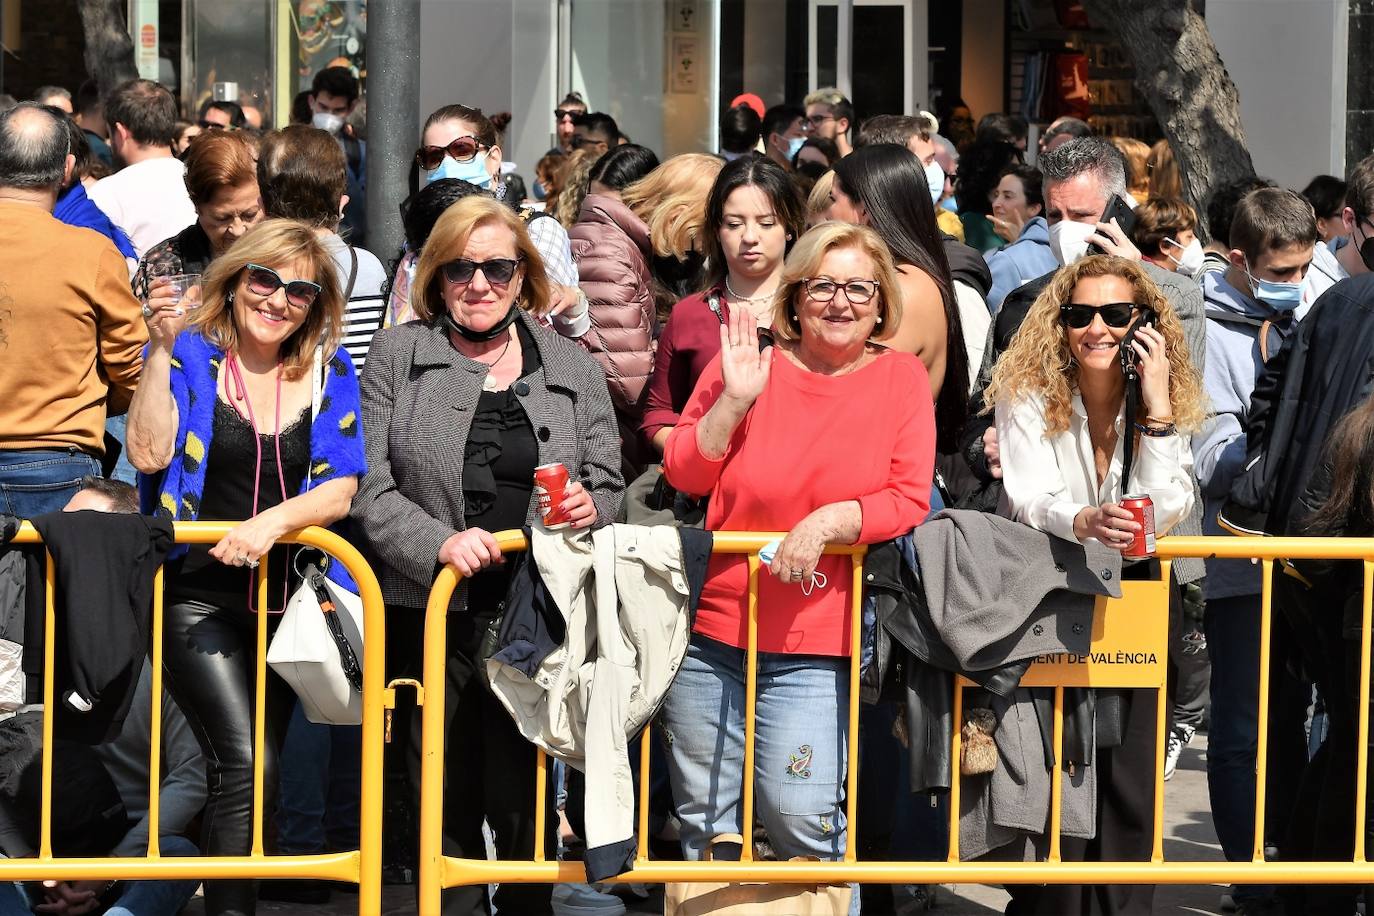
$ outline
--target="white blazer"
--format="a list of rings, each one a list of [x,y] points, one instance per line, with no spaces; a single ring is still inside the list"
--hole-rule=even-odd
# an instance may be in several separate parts
[[[1080,396],[1074,393],[1068,430],[1047,437],[1044,401],[1039,395],[1026,395],[1011,403],[999,400],[994,407],[1004,484],[1001,510],[1020,522],[1077,543],[1072,521],[1083,508],[1122,500],[1122,444],[1129,431],[1123,415],[1116,419],[1118,439],[1106,477],[1098,488],[1086,412]],[[1131,494],[1149,494],[1154,504],[1156,533],[1162,537],[1190,512],[1195,499],[1192,478],[1193,458],[1188,437],[1176,434],[1165,438],[1140,435],[1132,467]]]

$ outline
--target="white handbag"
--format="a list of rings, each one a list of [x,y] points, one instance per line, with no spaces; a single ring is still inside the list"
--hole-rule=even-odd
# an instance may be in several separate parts
[[[362,720],[361,687],[361,662],[363,655],[363,611],[361,598],[327,579],[319,565],[308,564],[302,576],[302,582],[289,599],[267,652],[267,664],[293,688],[309,721],[320,724],[359,725]],[[322,359],[317,348],[313,374],[312,418],[318,415],[322,390]]]
[[[306,568],[303,582],[290,599],[269,647],[267,664],[291,686],[300,700],[305,717],[316,724],[359,725],[362,721],[360,660],[363,653],[363,611],[361,598],[327,580],[318,567],[312,564]],[[331,630],[331,616],[336,626]],[[346,640],[347,649],[339,643]]]

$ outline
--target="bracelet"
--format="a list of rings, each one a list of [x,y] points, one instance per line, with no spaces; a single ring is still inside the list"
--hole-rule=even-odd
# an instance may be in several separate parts
[[[1154,423],[1164,425],[1168,425],[1173,424],[1175,418],[1171,415],[1164,416],[1160,417],[1150,416],[1147,415],[1146,420],[1149,423]]]
[[[1177,432],[1176,427],[1172,422],[1162,427],[1149,426],[1141,423],[1135,423],[1135,429],[1144,435],[1156,438],[1163,438],[1171,436]]]

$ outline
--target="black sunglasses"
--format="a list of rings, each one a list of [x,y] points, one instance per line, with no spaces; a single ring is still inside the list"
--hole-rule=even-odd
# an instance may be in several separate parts
[[[197,122],[199,127],[205,130],[229,130],[231,131],[236,129],[231,125],[227,125],[212,121],[202,119]]]
[[[280,288],[285,288],[286,300],[290,305],[303,309],[308,308],[314,304],[322,289],[320,285],[310,281],[302,280],[284,281],[276,271],[270,268],[250,263],[245,268],[247,273],[246,280],[248,289],[259,296],[270,297]]]
[[[582,109],[566,109],[558,108],[554,110],[556,122],[560,122],[567,118],[574,118],[583,113]]]
[[[458,162],[466,162],[472,160],[480,150],[490,148],[474,137],[464,136],[453,139],[446,147],[434,146],[422,146],[417,150],[416,161],[424,169],[433,170],[439,167],[446,155]]]
[[[1094,317],[1099,316],[1108,327],[1121,328],[1128,326],[1138,305],[1132,302],[1122,302],[1093,306],[1082,304],[1063,304],[1060,310],[1060,320],[1070,328],[1079,329],[1085,328],[1092,324]]]
[[[495,285],[503,286],[511,282],[522,259],[498,258],[479,262],[465,258],[459,258],[441,265],[441,270],[446,280],[452,284],[466,284],[472,280],[477,270],[481,270],[488,283]]]

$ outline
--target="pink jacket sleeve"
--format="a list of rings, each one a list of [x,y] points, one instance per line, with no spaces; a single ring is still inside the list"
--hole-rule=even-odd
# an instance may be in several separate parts
[[[719,355],[707,367],[699,380],[687,405],[666,442],[663,465],[665,476],[670,484],[678,490],[693,496],[707,495],[716,485],[723,467],[734,448],[734,439],[722,459],[713,460],[703,455],[698,445],[696,427],[724,390]],[[735,439],[744,434],[747,423],[741,423],[735,434]]]

